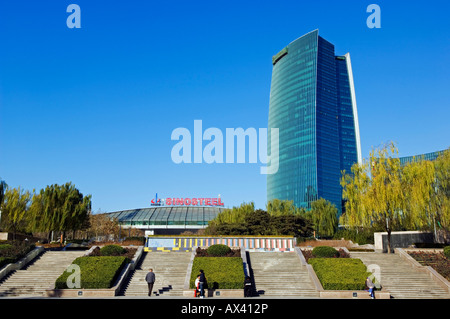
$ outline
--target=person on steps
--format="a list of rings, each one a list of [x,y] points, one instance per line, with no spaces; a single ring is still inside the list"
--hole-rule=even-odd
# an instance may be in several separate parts
[[[245,277],[244,286],[244,297],[251,297],[251,290],[252,284],[251,280],[249,276],[247,276]]]
[[[200,298],[204,298],[204,290],[206,283],[206,277],[203,270],[200,270],[199,279],[199,280]]]
[[[369,292],[371,299],[374,299],[375,298],[374,293],[375,286],[369,276],[368,278],[367,276],[366,281],[366,285],[367,289]]]
[[[153,287],[155,281],[155,277],[156,277],[153,271],[154,270],[150,268],[149,271],[146,276],[145,279],[148,284],[148,296],[151,297],[151,295]]]

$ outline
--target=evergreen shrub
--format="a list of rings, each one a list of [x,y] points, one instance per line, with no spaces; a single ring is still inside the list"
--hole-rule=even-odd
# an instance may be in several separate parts
[[[125,253],[125,248],[121,247],[122,246],[111,244],[113,245],[107,245],[101,248],[100,250],[100,254],[103,256],[119,256]]]
[[[207,252],[209,255],[214,256],[221,257],[219,256],[224,256],[230,252],[231,252],[231,248],[229,246],[221,244],[216,244],[208,247]]]
[[[343,258],[311,258],[308,262],[313,268],[324,289],[327,290],[365,290],[365,280],[371,273],[367,272],[367,269],[360,259]]]
[[[312,255],[317,258],[328,258],[339,257],[339,253],[335,248],[328,246],[316,246],[312,251]]]

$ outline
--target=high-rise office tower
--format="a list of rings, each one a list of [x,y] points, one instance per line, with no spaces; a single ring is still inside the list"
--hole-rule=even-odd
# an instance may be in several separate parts
[[[353,163],[361,161],[360,139],[353,79],[350,55],[335,56],[334,45],[319,36],[319,31],[315,30],[293,41],[272,58],[273,68],[270,97],[269,118],[268,128],[279,128],[279,168],[276,174],[268,175],[267,184],[267,199],[293,200],[297,207],[310,208],[311,202],[319,198],[324,198],[335,204],[340,213],[342,208],[342,189],[340,185],[341,170],[349,172]],[[270,155],[270,135],[267,147]]]

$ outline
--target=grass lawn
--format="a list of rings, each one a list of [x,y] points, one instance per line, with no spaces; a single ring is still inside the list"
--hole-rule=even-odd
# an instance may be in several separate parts
[[[194,258],[190,281],[190,288],[194,290],[194,282],[201,269],[204,271],[207,281],[209,289],[243,289],[244,285],[244,271],[242,258],[238,257],[196,257]]]
[[[322,285],[325,290],[365,290],[365,279],[372,273],[367,272],[367,268],[360,259],[342,258],[312,258],[307,261],[313,268]]]
[[[126,265],[129,259],[122,256],[101,256],[97,257],[88,256],[84,257],[78,257],[72,262],[80,267],[81,287],[78,288],[91,289],[111,288],[121,271],[122,267]],[[55,287],[57,289],[67,289],[67,280],[70,275],[75,273],[66,271],[56,280]]]

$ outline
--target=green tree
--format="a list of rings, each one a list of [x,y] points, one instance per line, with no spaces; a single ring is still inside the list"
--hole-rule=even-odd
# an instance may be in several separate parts
[[[402,178],[403,189],[405,193],[405,225],[411,229],[432,229],[436,218],[435,197],[435,164],[430,161],[418,160],[409,163],[403,167]]]
[[[205,230],[205,234],[210,235],[281,235],[304,236],[308,236],[312,229],[310,223],[303,215],[298,213],[304,211],[293,206],[292,202],[275,200],[273,206],[271,201],[267,207],[270,207],[272,213],[259,209],[255,211],[253,202],[249,204],[244,203],[238,207],[233,207],[233,209],[228,209],[219,214],[215,219],[209,222],[208,226]]]
[[[253,212],[255,211],[255,207],[253,202],[249,202],[251,203],[243,203],[239,206],[236,207],[236,206],[231,209],[226,209],[220,213],[218,215],[215,220],[219,223],[242,223],[245,219],[248,214]]]
[[[8,231],[13,231],[13,238],[15,238],[16,232],[24,230],[24,224],[26,217],[26,215],[31,198],[31,194],[29,191],[25,191],[19,187],[20,188],[7,188],[4,193],[3,203],[1,207],[2,215],[2,228]]]
[[[432,204],[436,212],[436,221],[440,227],[450,230],[450,148],[445,150],[443,155],[439,156],[434,162],[435,168],[435,184],[434,191],[435,191]]]
[[[271,217],[268,212],[263,210],[259,209],[252,213],[247,215],[244,222],[245,227],[248,231],[250,235],[269,235],[273,234],[271,227]]]
[[[209,235],[213,235],[219,233],[226,235],[230,235],[230,231],[235,227],[231,226],[234,225],[237,227],[244,224],[245,218],[248,214],[255,212],[254,202],[248,203],[243,203],[239,206],[234,206],[233,208],[224,210],[216,216],[213,220],[209,221],[208,226],[205,230],[205,234]]]
[[[295,214],[304,213],[305,210],[303,208],[299,208],[295,206],[293,201],[291,200],[285,200],[273,199],[267,203],[266,208],[267,212],[272,216],[282,215],[289,214]]]
[[[351,227],[370,227],[374,224],[383,225],[384,229],[387,233],[388,247],[388,253],[391,253],[391,234],[392,230],[399,229],[404,225],[405,216],[405,195],[401,178],[401,169],[400,160],[392,156],[398,153],[397,149],[393,143],[376,150],[372,150],[370,154],[370,166],[365,161],[361,166],[356,162],[352,168],[352,175],[349,176],[345,174],[341,179],[341,184],[343,187],[343,196],[346,201],[346,210],[343,222]]]
[[[311,210],[309,214],[313,223],[316,232],[319,236],[326,237],[332,237],[337,230],[338,222],[338,211],[334,204],[322,198],[321,198],[311,203]]]
[[[62,231],[64,236],[66,231],[73,231],[88,228],[89,216],[91,209],[91,195],[84,196],[72,183],[67,183],[63,185],[56,184],[48,186],[33,196],[33,200],[30,209],[31,214],[30,219],[30,228],[34,231],[48,232],[50,236],[50,231]]]
[[[288,215],[286,214],[281,215],[271,216],[271,222],[274,235],[289,235],[297,237],[309,237],[312,235],[313,229],[311,221],[300,214]]]

